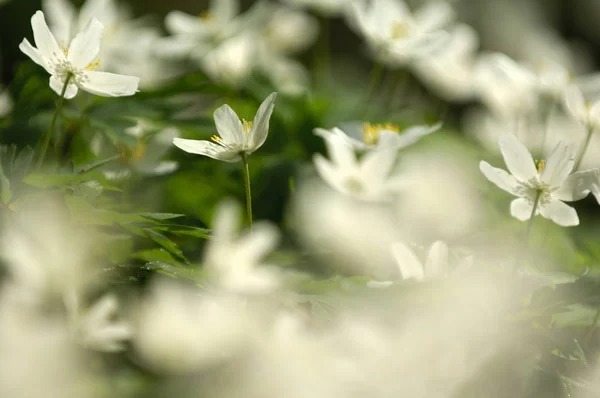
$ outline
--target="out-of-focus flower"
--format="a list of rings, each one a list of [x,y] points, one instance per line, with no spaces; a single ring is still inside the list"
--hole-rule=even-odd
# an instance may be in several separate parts
[[[59,42],[69,43],[76,32],[83,30],[90,19],[96,17],[105,27],[104,33],[102,37],[102,47],[98,56],[102,60],[104,67],[117,73],[136,76],[140,78],[140,87],[153,87],[175,75],[177,71],[160,60],[154,53],[154,43],[159,40],[160,34],[158,29],[148,25],[145,21],[133,19],[128,9],[119,5],[115,0],[86,0],[79,11],[67,0],[43,0],[42,8],[48,19],[50,29]]]
[[[475,78],[478,94],[485,105],[496,114],[513,121],[528,113],[536,111],[539,103],[538,80],[535,74],[503,54],[492,54],[482,56],[477,63],[475,71]]]
[[[218,286],[227,291],[252,294],[269,292],[277,288],[280,283],[278,274],[271,268],[262,265],[263,258],[277,246],[279,235],[275,227],[269,224],[256,224],[252,231],[239,236],[241,215],[239,206],[229,202],[224,202],[217,209],[213,223],[213,238],[209,243],[206,249],[203,262]]]
[[[271,17],[262,31],[266,46],[272,51],[278,53],[287,55],[296,53],[304,50],[313,44],[319,32],[318,22],[315,18],[301,11],[286,7],[279,6],[274,9]]]
[[[174,145],[189,153],[197,154],[228,162],[236,162],[241,160],[240,153],[251,154],[263,145],[268,135],[270,117],[274,108],[274,104],[277,94],[272,92],[263,102],[260,106],[253,121],[248,122],[240,119],[234,111],[227,105],[220,106],[214,113],[215,122],[219,135],[210,139],[214,142],[176,138],[173,141]]]
[[[138,312],[139,316],[133,344],[136,352],[144,364],[158,371],[172,373],[190,373],[230,359],[250,341],[254,338],[256,326],[252,314],[241,300],[231,296],[220,296],[204,295],[185,286],[163,280],[154,284],[148,297],[143,302]]]
[[[527,149],[513,134],[508,133],[501,136],[499,140],[499,145],[506,164],[511,173],[493,167],[483,160],[480,164],[480,170],[488,179],[500,188],[518,197],[511,202],[511,215],[523,222],[538,214],[562,226],[573,226],[579,224],[579,219],[575,210],[562,201],[574,201],[582,199],[589,194],[592,189],[592,184],[597,177],[598,170],[571,173],[574,165],[575,145],[559,142],[549,157],[547,162],[540,160],[536,166],[531,155]]]
[[[576,85],[570,85],[565,93],[564,100],[566,107],[570,114],[575,120],[589,129],[595,129],[600,123],[600,101],[594,102],[595,103],[586,102],[581,90]]]
[[[0,86],[0,117],[4,117],[8,115],[12,111],[13,103],[8,90],[7,90]]]
[[[405,148],[416,142],[421,138],[438,130],[441,128],[441,122],[431,126],[414,126],[401,131],[397,125],[391,123],[379,124],[354,122],[344,124],[342,129],[336,127],[331,130],[318,128],[314,130],[316,134],[324,138],[331,136],[337,137],[344,141],[356,150],[364,151],[372,149],[377,150],[397,150]]]
[[[435,2],[429,4],[412,14],[402,0],[375,0],[370,2],[364,1],[357,1],[352,3],[352,23],[365,38],[371,49],[373,54],[379,61],[392,66],[404,65],[409,62],[422,57],[430,55],[441,48],[448,41],[448,34],[442,29],[453,19],[453,10],[447,2]]]
[[[284,2],[293,6],[303,7],[310,8],[321,14],[325,16],[335,16],[340,15],[346,10],[348,5],[350,4],[350,0],[284,0]]]
[[[132,334],[132,328],[124,322],[113,320],[118,311],[118,303],[117,298],[113,295],[106,295],[97,300],[90,308],[83,312],[80,306],[76,292],[72,292],[65,297],[65,302],[69,315],[72,330],[82,345],[93,350],[109,352],[121,351],[125,349],[125,342],[131,338]]]
[[[467,101],[474,95],[475,87],[473,76],[477,49],[479,44],[477,34],[471,27],[461,24],[453,29],[449,40],[444,47],[431,56],[417,62],[413,65],[413,70],[428,87],[443,98],[453,101]]]
[[[56,93],[61,94],[64,86],[68,82],[64,98],[71,99],[77,94],[78,88],[96,95],[113,97],[134,95],[137,91],[139,81],[137,77],[94,71],[100,66],[100,61],[96,60],[100,47],[100,41],[105,27],[96,19],[92,18],[84,30],[74,37],[69,46],[63,49],[59,46],[47,26],[42,12],[38,10],[31,20],[32,27],[37,48],[33,47],[26,38],[18,47],[35,62],[52,75],[50,79],[50,86]]]
[[[397,151],[392,149],[368,152],[358,160],[354,148],[344,139],[332,134],[323,135],[330,159],[330,161],[320,154],[315,154],[313,159],[315,167],[322,179],[338,192],[364,201],[382,201],[391,200],[401,187],[398,177],[391,175],[397,156]]]
[[[214,81],[235,87],[242,86],[254,69],[259,59],[258,35],[251,33],[237,35],[224,41],[218,46],[217,46],[198,57],[195,55],[192,57],[197,58],[204,72]]]
[[[297,96],[306,93],[310,86],[310,77],[308,72],[304,66],[299,62],[289,57],[284,56],[269,52],[260,56],[257,67],[270,79],[271,83],[275,86],[277,91],[289,96]]]
[[[413,278],[417,280],[421,280],[425,278],[432,278],[446,276],[449,271],[448,248],[445,242],[437,241],[432,244],[429,250],[424,264],[421,262],[412,249],[402,242],[395,242],[391,247],[392,252],[397,262],[402,279],[409,279]]]

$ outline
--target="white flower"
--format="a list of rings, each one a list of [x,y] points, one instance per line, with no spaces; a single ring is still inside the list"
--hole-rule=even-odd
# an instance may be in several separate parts
[[[396,177],[390,175],[397,158],[397,151],[392,149],[367,152],[358,160],[353,147],[345,140],[335,135],[323,135],[331,161],[316,153],[313,159],[317,171],[323,180],[340,193],[367,201],[379,201],[391,199],[401,186]]]
[[[352,3],[353,19],[352,23],[365,38],[370,46],[375,56],[381,61],[391,65],[402,65],[414,59],[429,55],[441,48],[448,38],[448,34],[441,29],[453,18],[453,10],[446,2],[435,2],[425,6],[413,15],[402,0],[374,0],[369,3],[364,1],[357,1]]]
[[[511,120],[533,111],[537,110],[539,97],[537,76],[529,70],[502,54],[488,54],[480,57],[475,70],[475,78],[478,94],[485,105],[495,113]]]
[[[468,100],[475,94],[475,83],[473,76],[476,56],[479,40],[475,31],[469,26],[462,24],[455,27],[451,33],[451,37],[444,47],[433,55],[415,63],[413,70],[428,87],[443,98],[453,101],[463,101]]]
[[[60,48],[47,26],[42,12],[38,10],[31,20],[32,27],[37,48],[33,47],[25,38],[19,48],[35,62],[45,68],[47,72],[51,74],[50,85],[53,90],[60,94],[68,78],[69,82],[65,95],[68,100],[77,94],[78,88],[96,95],[112,97],[134,95],[137,91],[140,78],[95,71],[101,61],[95,60],[100,48],[100,43],[104,28],[102,24],[94,18],[90,20],[86,28],[75,37],[67,48]]]
[[[600,125],[600,100],[593,103],[586,102],[581,90],[575,85],[571,85],[566,90],[564,96],[564,100],[566,108],[574,120],[590,129],[593,129]]]
[[[174,145],[187,152],[207,156],[219,160],[230,162],[240,161],[240,153],[251,154],[263,145],[268,135],[270,117],[273,111],[276,93],[272,93],[261,104],[256,114],[254,121],[248,122],[244,120],[240,120],[236,113],[227,104],[220,107],[213,113],[217,130],[220,136],[214,136],[210,139],[215,142],[175,138],[173,141]]]
[[[275,227],[269,224],[256,223],[252,231],[240,236],[238,232],[240,223],[240,207],[230,202],[224,202],[217,209],[213,223],[213,238],[209,243],[206,249],[203,262],[220,287],[226,291],[251,294],[268,292],[277,288],[279,284],[279,278],[277,273],[268,267],[264,266],[261,262],[265,256],[275,248],[279,239],[279,234]]]
[[[422,263],[411,248],[400,242],[396,242],[392,244],[391,249],[393,255],[396,261],[400,271],[402,279],[408,279],[413,278],[417,280],[422,280],[425,278],[431,278],[447,276],[449,271],[448,248],[445,242],[439,241],[435,241],[432,245],[428,252],[425,264]]]
[[[355,122],[345,124],[342,129],[335,127],[331,130],[319,128],[315,129],[315,134],[325,138],[329,136],[333,136],[338,137],[357,150],[363,151],[371,149],[378,150],[397,150],[405,148],[416,142],[422,137],[439,130],[441,126],[441,122],[431,126],[414,126],[401,131],[397,125],[391,123],[377,124]]]
[[[267,47],[272,51],[282,54],[290,54],[297,53],[306,49],[313,44],[318,35],[319,31],[318,21],[313,17],[301,11],[286,7],[277,6],[271,13],[271,17],[263,31],[263,37],[266,42]]]
[[[81,311],[76,294],[73,292],[65,298],[65,300],[73,331],[84,346],[94,350],[100,351],[111,352],[121,351],[125,349],[124,343],[131,338],[133,333],[132,329],[128,324],[114,320],[118,310],[118,303],[117,298],[113,295],[108,294],[100,298],[85,312]]]
[[[258,54],[258,36],[249,32],[248,34],[240,34],[226,40],[206,53],[192,55],[192,57],[197,59],[202,68],[209,78],[216,82],[223,83],[235,87],[242,86],[253,70],[259,59]]]
[[[500,188],[520,198],[511,202],[511,215],[521,221],[530,220],[536,201],[537,205],[535,215],[540,214],[544,217],[562,226],[574,226],[579,224],[579,220],[576,210],[562,202],[584,199],[597,184],[598,173],[597,169],[570,174],[573,168],[576,149],[575,145],[559,142],[550,155],[547,162],[541,160],[536,167],[531,155],[525,146],[512,134],[506,133],[499,138],[499,145],[506,164],[512,175],[501,169],[495,168],[484,161],[480,161],[480,170],[488,179]]]

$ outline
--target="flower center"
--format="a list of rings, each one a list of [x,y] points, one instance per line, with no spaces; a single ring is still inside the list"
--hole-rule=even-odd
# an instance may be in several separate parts
[[[395,21],[392,25],[392,27],[391,38],[395,40],[403,39],[408,37],[410,32],[410,28],[409,24],[405,21]]]
[[[362,129],[363,135],[363,142],[368,145],[375,145],[378,141],[379,136],[382,131],[391,131],[395,133],[399,133],[399,126],[388,122],[384,124],[372,124],[368,122],[363,125]]]
[[[543,159],[538,161],[536,160],[535,162],[537,166],[537,170],[538,174],[541,174],[544,168],[546,163]]]
[[[244,133],[248,134],[250,131],[252,127],[253,123],[253,121],[247,121],[244,119],[242,119],[243,129]]]
[[[101,61],[99,59],[88,64],[85,68],[85,70],[89,71],[93,71],[100,67],[100,63]]]

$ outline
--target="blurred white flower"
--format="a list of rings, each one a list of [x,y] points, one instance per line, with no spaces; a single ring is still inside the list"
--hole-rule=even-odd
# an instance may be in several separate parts
[[[323,15],[329,17],[337,16],[343,14],[346,10],[351,1],[347,0],[284,0],[284,2],[293,6],[303,7],[310,8]]]
[[[8,90],[0,86],[0,118],[9,115],[12,110],[13,106],[13,102],[10,96],[10,94]]]
[[[133,343],[136,353],[143,363],[156,371],[174,373],[190,373],[226,361],[243,349],[254,338],[256,326],[252,312],[247,309],[243,301],[233,297],[215,296],[204,294],[187,286],[177,284],[172,281],[162,280],[153,285],[149,295],[144,299],[138,312],[138,321]]]
[[[488,179],[500,188],[518,197],[511,202],[511,215],[523,222],[538,214],[562,226],[574,226],[579,224],[579,219],[575,210],[562,201],[575,201],[585,198],[592,189],[592,185],[597,184],[598,170],[571,173],[574,165],[576,146],[572,144],[558,143],[549,157],[547,162],[540,160],[536,166],[531,155],[527,149],[513,134],[508,133],[501,136],[499,140],[499,145],[506,164],[511,173],[493,167],[483,160],[480,164],[480,170]]]
[[[298,96],[306,93],[310,87],[310,77],[308,72],[302,63],[288,57],[276,54],[272,52],[264,52],[259,58],[259,62],[257,66],[270,80],[278,92],[288,96]]]
[[[402,242],[395,242],[391,247],[392,252],[399,268],[402,279],[409,279],[413,278],[417,280],[422,280],[426,278],[431,278],[447,276],[449,271],[448,248],[445,242],[437,241],[432,244],[429,250],[424,265],[419,259],[412,249]]]
[[[277,94],[272,92],[263,102],[260,106],[253,121],[240,120],[236,113],[227,105],[220,106],[214,113],[214,118],[219,135],[210,139],[214,142],[176,138],[173,141],[174,145],[189,153],[197,154],[228,162],[236,162],[241,159],[240,153],[251,154],[263,145],[268,135],[270,117],[274,108],[274,104]]]
[[[593,130],[600,125],[600,100],[593,103],[586,101],[580,89],[576,85],[571,85],[566,89],[564,96],[564,101],[566,108],[574,120],[575,120],[588,129]]]
[[[221,43],[200,56],[195,53],[192,57],[197,59],[202,68],[209,78],[216,82],[221,83],[235,87],[242,86],[250,75],[259,61],[259,43],[256,41],[260,38],[254,33],[249,33],[245,34],[241,34],[225,40]]]
[[[266,293],[279,287],[280,281],[278,274],[272,267],[265,266],[262,262],[265,256],[276,248],[279,238],[279,234],[276,228],[270,224],[260,223],[254,225],[253,230],[240,235],[239,233],[241,217],[240,208],[236,204],[229,202],[223,202],[216,210],[213,223],[213,238],[207,245],[204,256],[203,263],[219,287],[225,291],[250,294],[259,293]]]
[[[46,25],[44,14],[38,10],[31,20],[32,27],[37,48],[33,47],[26,38],[18,47],[36,63],[44,68],[51,76],[50,87],[60,95],[68,80],[68,84],[64,98],[71,99],[77,94],[78,88],[96,95],[113,97],[134,95],[137,91],[139,81],[137,77],[95,71],[100,64],[100,60],[95,60],[99,52],[101,39],[104,29],[103,25],[96,19],[92,18],[84,30],[74,37],[69,46],[65,48],[60,47]]]
[[[477,48],[479,44],[477,33],[468,25],[460,24],[451,30],[451,37],[444,47],[431,56],[418,61],[414,64],[412,69],[416,74],[430,89],[443,98],[452,101],[465,101],[471,99],[475,93],[475,82],[473,78]]]
[[[538,81],[537,76],[526,68],[518,64],[504,54],[495,53],[481,56],[477,63],[475,71],[475,78],[478,95],[486,106],[496,114],[513,121],[518,121],[524,115],[536,111],[539,103]]]
[[[313,17],[301,11],[286,7],[280,6],[271,11],[271,16],[269,20],[262,31],[262,35],[269,50],[286,55],[297,53],[306,49],[313,44],[317,37],[319,32],[318,21]]]
[[[84,311],[80,308],[78,296],[72,291],[65,296],[65,303],[68,313],[72,331],[80,342],[84,346],[93,350],[109,352],[121,351],[125,349],[125,342],[132,337],[133,330],[128,324],[122,321],[117,321],[114,319],[118,311],[118,303],[117,298],[113,295],[108,294],[98,299],[91,307]]]
[[[416,142],[421,138],[440,129],[442,125],[442,122],[429,126],[414,126],[401,131],[397,125],[391,123],[377,124],[356,122],[348,123],[342,125],[342,129],[336,127],[331,130],[319,128],[315,129],[315,134],[324,138],[332,136],[337,137],[344,141],[356,150],[363,151],[371,149],[378,150],[397,150],[405,148]]]
[[[394,149],[390,149],[368,152],[358,159],[353,147],[344,139],[332,134],[325,134],[323,137],[330,157],[330,161],[320,154],[315,154],[313,160],[316,169],[321,178],[334,189],[342,194],[366,201],[384,201],[391,200],[397,193],[402,185],[397,176],[391,174],[396,161],[398,152]]]
[[[413,14],[410,11],[402,0],[374,0],[370,2],[364,1],[352,2],[352,18],[351,23],[364,37],[371,48],[373,54],[379,61],[392,66],[400,66],[419,58],[430,55],[441,48],[448,40],[448,34],[443,29],[453,18],[454,13],[450,5],[445,2],[434,2],[426,5]]]

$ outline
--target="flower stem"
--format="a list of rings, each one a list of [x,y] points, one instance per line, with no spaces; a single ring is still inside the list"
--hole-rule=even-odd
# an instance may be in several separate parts
[[[591,140],[592,134],[594,131],[594,127],[590,126],[588,126],[586,136],[583,143],[581,151],[578,156],[573,169],[573,172],[577,171],[582,161]]]
[[[36,168],[39,170],[41,168],[52,137],[54,132],[55,127],[58,116],[60,114],[64,101],[65,94],[72,76],[70,73],[65,80],[56,109],[51,122],[50,127],[44,139],[41,150],[40,155],[38,159]]]
[[[241,152],[240,155],[242,160],[244,179],[245,192],[246,200],[246,204],[247,216],[250,228],[252,231],[252,208],[251,189],[249,168],[248,159],[248,154],[245,152]]]
[[[535,198],[534,203],[531,214],[528,224],[526,232],[526,241],[528,241],[530,232],[533,222],[535,216],[538,208],[539,206],[539,202],[541,194],[541,191],[538,190]]]

